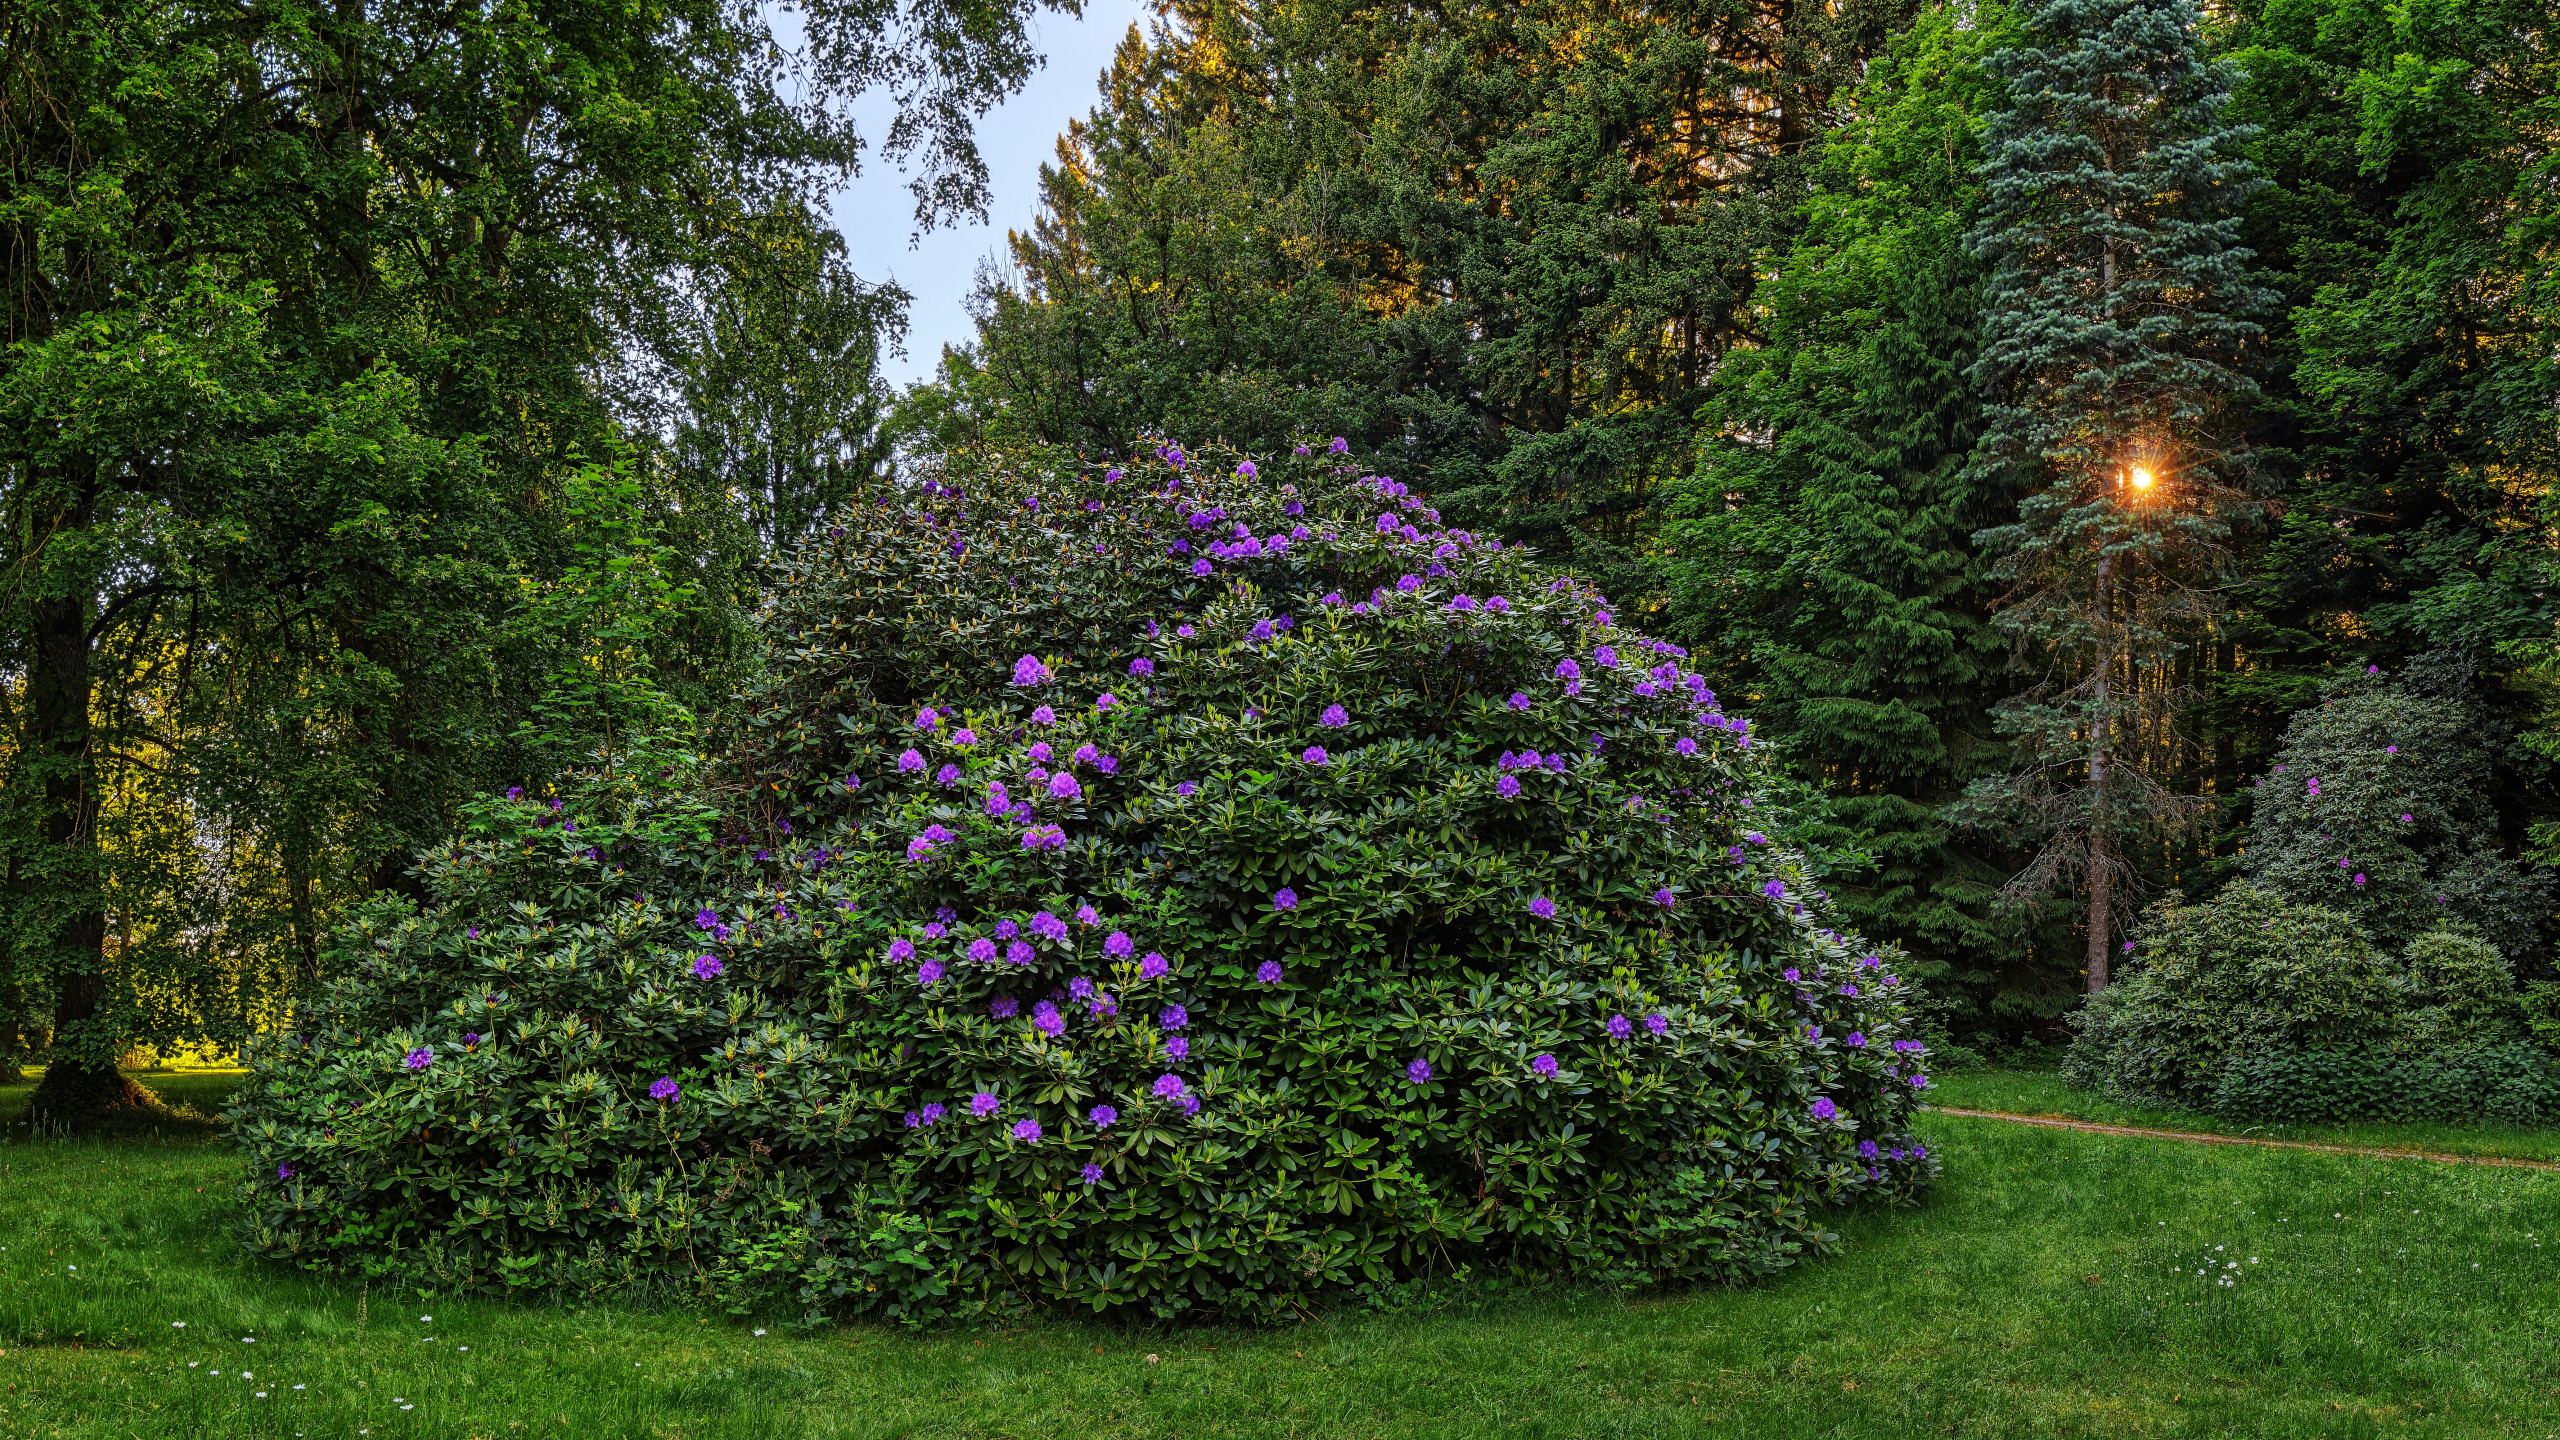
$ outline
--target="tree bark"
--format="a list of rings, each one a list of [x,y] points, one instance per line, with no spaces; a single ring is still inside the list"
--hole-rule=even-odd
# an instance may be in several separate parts
[[[2110,559],[2102,554],[2096,566],[2096,597],[2093,614],[2096,643],[2095,691],[2089,776],[2091,790],[2088,865],[2090,903],[2087,922],[2088,942],[2085,976],[2087,994],[2100,993],[2108,984],[2110,875],[2111,854],[2108,835],[2107,789],[2112,731],[2110,704],[2111,666]]]
[[[30,1115],[42,1125],[84,1129],[116,1108],[149,1103],[150,1097],[114,1065],[124,1037],[109,1031],[113,1019],[104,1015],[106,926],[99,876],[96,824],[100,799],[90,733],[92,674],[87,595],[71,592],[43,596],[29,605],[29,659],[24,755],[30,769],[40,770],[43,796],[42,861],[19,876],[21,885],[36,890],[42,964],[54,976],[57,992],[47,1070],[30,1103]],[[63,476],[67,502],[53,518],[60,533],[87,529],[94,509],[94,481]]]

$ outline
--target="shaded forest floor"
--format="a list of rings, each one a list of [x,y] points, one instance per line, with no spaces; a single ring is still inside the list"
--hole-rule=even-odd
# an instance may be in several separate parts
[[[2097,1135],[1931,1113],[1921,1128],[1948,1163],[1942,1186],[1922,1208],[1844,1214],[1841,1254],[1749,1288],[1626,1292],[1586,1285],[1514,1292],[1444,1282],[1275,1331],[1045,1321],[914,1334],[877,1326],[804,1331],[669,1305],[579,1306],[464,1300],[298,1274],[244,1259],[228,1229],[234,1158],[200,1132],[0,1143],[0,1436],[739,1436],[1397,1437],[2075,1435],[2314,1437],[2560,1434],[2560,1244],[2560,1174]],[[2020,1109],[2019,1079],[1964,1077],[1946,1103]],[[170,1088],[209,1113],[223,1082],[210,1077]],[[27,1088],[0,1088],[0,1124],[17,1118]]]

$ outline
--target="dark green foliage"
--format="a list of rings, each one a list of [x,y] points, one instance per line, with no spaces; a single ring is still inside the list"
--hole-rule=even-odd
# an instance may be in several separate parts
[[[2560,1054],[2560,982],[2536,981],[2526,986],[2519,1000],[2519,1008],[2534,1042],[2549,1050]]]
[[[2389,1037],[2405,999],[2400,971],[2353,919],[2319,906],[2291,903],[2261,886],[2239,881],[2201,905],[2160,904],[2149,912],[2122,982],[2094,997],[2073,1018],[2079,1033],[2062,1069],[2070,1083],[2120,1097],[2202,1107],[2228,1063],[2239,1054],[2336,1046]]]
[[[2499,728],[2464,698],[2431,692],[2376,675],[2355,675],[2338,682],[2289,726],[2275,764],[2257,783],[2243,864],[2250,877],[2299,903],[2318,904],[2354,917],[2383,945],[2397,948],[2449,919],[2485,935],[2516,965],[2538,958],[2552,905],[2550,875],[2526,869],[2502,852],[2490,793]]]
[[[2206,1105],[2216,1114],[2258,1122],[2391,1121],[2472,1121],[2484,1119],[2535,1125],[2560,1124],[2560,1068],[2544,1050],[2520,1043],[2446,1048],[2371,1043],[2363,1045],[2253,1051],[2236,1055],[2224,1069]]]
[[[1304,427],[1343,433],[1409,478],[1426,478],[1454,521],[1536,545],[1630,600],[1659,591],[1651,554],[1659,490],[1687,472],[1703,435],[1695,414],[1720,362],[1758,340],[1759,261],[1783,245],[1813,140],[1910,0],[1774,9],[1703,0],[1629,9],[1581,3],[1360,7],[1333,0],[1185,0],[1166,25],[1122,48],[1092,119],[1072,129],[1044,183],[1044,214],[1014,245],[1023,283],[989,290],[977,345],[941,384],[990,410],[997,435],[1120,449],[1159,429],[1273,447]]]
[[[552,802],[488,801],[457,845],[429,856],[430,906],[369,909],[301,1027],[268,1047],[234,1117],[250,1153],[248,1239],[261,1253],[447,1287],[679,1285],[749,1304],[779,1290],[823,1311],[923,1317],[1054,1304],[1276,1317],[1327,1291],[1465,1266],[1667,1279],[1758,1275],[1828,1249],[1824,1208],[1862,1197],[1910,1198],[1936,1167],[1904,1128],[1921,1082],[1896,960],[1834,930],[1797,854],[1758,829],[1767,755],[1661,644],[1615,622],[1602,600],[1513,547],[1442,529],[1422,501],[1322,453],[1262,463],[1163,452],[1105,471],[1046,459],[945,469],[927,492],[877,485],[787,563],[764,621],[774,654],[732,747],[698,784],[687,758],[635,752]]]

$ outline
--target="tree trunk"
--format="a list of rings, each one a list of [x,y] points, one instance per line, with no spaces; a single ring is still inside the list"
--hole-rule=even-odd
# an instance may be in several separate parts
[[[40,964],[54,976],[58,988],[47,1070],[30,1102],[30,1118],[50,1126],[83,1129],[116,1108],[149,1103],[150,1097],[114,1065],[125,1040],[104,1010],[106,925],[100,888],[96,827],[99,799],[90,729],[92,675],[87,596],[74,592],[41,597],[29,606],[29,659],[24,757],[30,779],[40,779],[44,801],[41,860],[20,873],[21,886],[36,891]],[[76,476],[62,479],[69,501],[55,517],[60,531],[85,530],[91,519],[93,489]]]
[[[2110,706],[2111,666],[2110,559],[2102,554],[2096,566],[2096,601],[2093,608],[2094,630],[2097,645],[2091,758],[2089,762],[2090,802],[2088,949],[2085,972],[2086,991],[2094,996],[2108,984],[2110,873],[2111,854],[2108,831],[2107,791],[2112,729]]]

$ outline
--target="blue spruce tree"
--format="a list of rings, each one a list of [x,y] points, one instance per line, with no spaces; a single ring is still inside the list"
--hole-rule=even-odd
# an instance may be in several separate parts
[[[2015,758],[2009,773],[1977,784],[1967,803],[1972,818],[2035,851],[2006,891],[2016,901],[2077,889],[2087,897],[2086,988],[2105,987],[2111,924],[2142,880],[2135,859],[2199,814],[2199,803],[2164,784],[2181,750],[2176,656],[2212,626],[2234,528],[2252,508],[2246,449],[2223,429],[2230,402],[2252,392],[2242,366],[2261,329],[2248,318],[2272,299],[2247,276],[2237,208],[2258,182],[2235,148],[2246,131],[2224,120],[2234,71],[2203,56],[2202,12],[2191,0],[2052,0],[2027,12],[2024,43],[1993,58],[2009,94],[1986,124],[1985,208],[1968,244],[1993,269],[1974,377],[1990,398],[1976,472],[2020,496],[2016,520],[1980,534],[2004,590],[1997,616],[2030,682],[2000,712]]]

